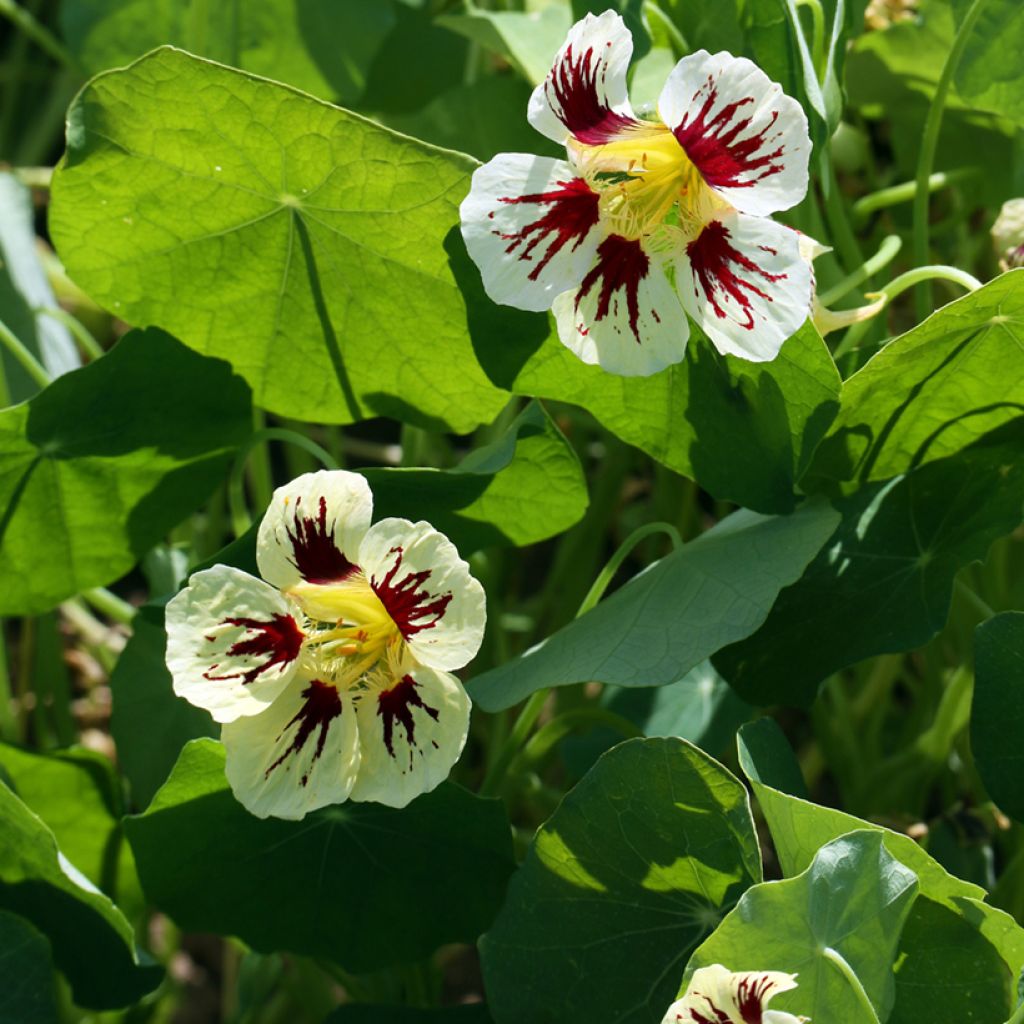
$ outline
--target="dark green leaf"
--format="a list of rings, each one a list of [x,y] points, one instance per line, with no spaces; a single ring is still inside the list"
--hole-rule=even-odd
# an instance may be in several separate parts
[[[525,861],[510,884],[505,906],[480,945],[492,1017],[501,1024],[562,1024],[570,1019],[595,1024],[646,1024],[659,1018],[671,1001],[687,957],[761,873],[760,857],[745,788],[724,768],[694,746],[677,739],[628,740],[604,755],[538,831]]]
[[[513,865],[509,827],[501,803],[479,798],[448,782],[400,811],[374,804],[349,803],[323,809],[298,822],[251,817],[233,797],[223,774],[224,748],[207,738],[187,744],[172,774],[144,814],[126,819],[125,825],[145,891],[154,904],[186,929],[237,936],[259,952],[284,950],[331,959],[351,971],[362,972],[422,958],[445,942],[473,941],[494,917]]]
[[[484,1005],[480,1003],[429,1009],[419,1009],[406,1006],[382,1006],[359,1004],[341,1005],[324,1020],[322,1024],[490,1024],[491,1019]]]
[[[540,688],[592,681],[637,687],[671,684],[723,646],[752,633],[763,622],[782,588],[796,581],[837,524],[836,514],[825,503],[811,503],[789,516],[768,518],[742,509],[697,539],[645,570],[593,609],[524,655],[472,680],[469,690],[475,702],[488,711],[510,707]]]
[[[44,936],[22,917],[0,910],[0,1019],[11,1024],[59,1024],[52,962],[49,944]]]
[[[83,589],[107,584],[127,572],[143,553],[206,499],[219,482],[252,424],[248,389],[223,363],[196,355],[158,329],[128,334],[105,357],[60,378],[28,402],[0,413],[0,576],[6,582],[0,594],[0,615],[41,612]]]

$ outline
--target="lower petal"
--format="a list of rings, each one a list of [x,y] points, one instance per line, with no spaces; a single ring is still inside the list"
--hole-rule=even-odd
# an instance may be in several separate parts
[[[768,219],[728,212],[709,220],[676,260],[676,284],[686,309],[720,352],[758,362],[774,359],[784,342],[804,324],[811,312],[814,276],[809,263],[801,256],[798,233]]]
[[[236,798],[255,816],[299,819],[318,808],[346,800],[351,792],[360,761],[356,714],[349,694],[324,681],[296,678],[265,713],[224,725],[221,738],[226,750],[226,775]]]
[[[648,376],[683,360],[689,331],[684,313],[659,260],[649,255],[638,241],[611,234],[599,246],[596,260],[578,289],[560,294],[553,306],[561,341],[586,363],[599,365],[609,372],[625,376]]]
[[[745,1024],[770,1020],[777,1024],[798,1024],[805,1019],[780,1011],[766,1010],[768,1003],[774,995],[797,988],[795,975],[774,971],[752,972],[731,972],[719,964],[695,970],[684,997],[671,1006],[663,1019],[662,1024]]]
[[[361,755],[359,775],[351,794],[352,800],[377,802],[394,807],[403,807],[420,794],[430,791],[446,779],[462,751],[467,737],[471,703],[461,684],[454,676],[421,667],[416,667],[388,689],[366,691],[360,699],[357,710]]]

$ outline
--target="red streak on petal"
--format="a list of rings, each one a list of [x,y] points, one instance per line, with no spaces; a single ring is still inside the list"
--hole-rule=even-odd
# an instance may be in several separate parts
[[[571,241],[573,251],[579,247],[598,220],[598,194],[592,191],[583,179],[575,178],[568,181],[557,181],[558,188],[547,192],[530,194],[517,197],[503,197],[499,201],[506,204],[531,203],[550,207],[538,219],[514,233],[494,233],[510,243],[505,251],[511,255],[518,247],[523,246],[518,259],[530,261],[535,247],[552,235],[543,255],[528,274],[529,280],[536,280],[549,261]]]
[[[737,999],[739,1011],[744,1024],[762,1024],[764,996],[771,986],[770,978],[763,976],[753,982],[748,978],[744,978],[740,981],[737,992]]]
[[[246,636],[232,644],[226,651],[227,657],[266,657],[263,662],[243,671],[222,675],[213,675],[216,664],[202,674],[208,681],[219,681],[241,678],[244,684],[252,683],[257,677],[275,667],[286,665],[298,656],[304,639],[303,634],[292,617],[284,614],[275,614],[269,621],[246,618],[230,618],[223,620],[222,625],[241,627],[253,635]],[[216,642],[217,636],[211,635],[204,638],[209,642]]]
[[[598,261],[585,277],[577,294],[575,304],[577,311],[581,301],[600,280],[600,287],[595,321],[601,321],[611,312],[617,313],[617,303],[612,311],[612,297],[620,290],[624,292],[627,306],[629,325],[637,343],[641,343],[639,328],[639,284],[648,274],[650,263],[649,258],[637,240],[630,240],[618,235],[610,235],[602,242],[597,251]],[[577,327],[581,334],[588,333],[581,327]],[[658,319],[655,311],[651,313]]]
[[[403,559],[403,549],[399,545],[387,553],[396,555],[395,563],[382,580],[371,579],[371,586],[406,641],[421,631],[432,628],[442,619],[453,596],[450,592],[443,594],[433,594],[422,588],[431,575],[431,570],[408,573],[396,583],[396,577],[400,570]]]
[[[768,282],[776,282],[787,277],[786,273],[770,274],[729,243],[730,233],[721,221],[714,220],[708,223],[697,238],[688,244],[687,251],[695,280],[717,316],[723,320],[728,314],[719,301],[719,290],[724,291],[735,301],[746,317],[741,326],[751,331],[754,327],[754,316],[750,293],[769,302],[773,301],[772,296],[738,273],[736,268],[758,276]]]
[[[331,722],[342,714],[342,703],[336,687],[319,680],[312,680],[302,693],[303,703],[296,715],[290,720],[277,738],[277,742],[292,725],[298,724],[298,728],[288,747],[265,771],[265,779],[291,755],[300,752],[316,730],[320,730],[316,739],[316,747],[311,764],[300,780],[302,786],[307,785],[312,765],[322,755]]]
[[[595,58],[593,48],[589,47],[576,56],[570,44],[545,82],[545,94],[557,117],[580,142],[591,145],[598,145],[609,141],[623,131],[641,126],[639,121],[611,110],[602,96],[608,69],[607,59]]]
[[[380,693],[378,699],[378,716],[382,719],[384,743],[390,756],[394,759],[396,755],[393,747],[394,728],[396,721],[405,731],[409,748],[410,770],[413,762],[412,749],[416,746],[413,708],[419,708],[435,721],[438,721],[438,710],[425,704],[417,691],[417,682],[410,676],[406,674],[399,683],[391,689]],[[434,743],[435,750],[438,744]]]
[[[715,1006],[707,996],[700,996],[706,1001],[713,1016],[709,1017],[702,1014],[693,1009],[689,1010],[694,1024],[733,1024],[732,1020],[728,1013]]]
[[[709,116],[718,98],[718,94],[713,77],[709,76],[705,86],[694,95],[693,102],[698,103],[702,93],[707,90],[703,104],[691,120],[688,114],[674,130],[674,135],[707,184],[713,187],[743,188],[752,186],[764,178],[782,171],[783,145],[772,146],[782,133],[771,134],[778,117],[778,111],[772,111],[769,121],[758,131],[743,139],[736,138],[750,126],[751,118],[740,116],[740,109],[755,102],[752,96],[724,105],[714,116]]]
[[[295,500],[294,531],[286,528],[293,552],[292,563],[306,581],[317,584],[341,581],[357,569],[335,545],[332,534],[327,525],[327,504],[325,496],[321,496],[315,518],[302,516],[300,512],[301,497]]]

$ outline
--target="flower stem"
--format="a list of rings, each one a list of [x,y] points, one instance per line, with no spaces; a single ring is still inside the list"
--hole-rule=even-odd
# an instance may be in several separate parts
[[[545,688],[535,692],[526,702],[501,750],[487,773],[479,791],[479,796],[488,797],[496,795],[504,781],[508,768],[516,754],[523,745],[545,704],[550,693],[550,688]]]
[[[929,184],[947,96],[970,35],[986,0],[975,0],[960,25],[945,63],[925,121],[917,166],[913,207],[913,257],[916,264],[926,264],[929,254]],[[919,319],[924,319],[931,311],[931,286],[919,290],[916,297],[916,310]]]
[[[862,221],[878,210],[913,200],[917,193],[918,184],[916,180],[901,183],[864,195],[852,204],[852,213],[856,221]],[[935,172],[929,176],[927,186],[929,192],[934,192],[949,186],[957,184],[976,176],[979,171],[975,168],[961,168],[945,172]]]
[[[882,269],[897,255],[902,246],[902,239],[896,235],[888,235],[882,242],[876,253],[845,278],[819,296],[822,305],[830,306]]]
[[[833,166],[827,151],[823,149],[820,161],[820,171],[821,187],[824,199],[826,222],[844,268],[849,274],[864,263],[864,258],[849,222]]]
[[[51,382],[51,378],[48,372],[38,360],[1,319],[0,321],[0,340],[12,355],[41,388],[46,388]]]
[[[130,625],[135,616],[137,608],[105,588],[99,587],[84,591],[81,595],[87,603],[116,622],[126,625]]]

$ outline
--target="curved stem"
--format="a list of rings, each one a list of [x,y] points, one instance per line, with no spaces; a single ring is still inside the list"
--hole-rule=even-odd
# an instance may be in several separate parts
[[[902,248],[902,239],[896,235],[888,235],[882,242],[877,252],[864,263],[845,278],[819,296],[819,300],[823,306],[830,306],[890,263]]]
[[[0,0],[0,14],[7,18],[42,50],[60,64],[75,70],[79,70],[78,62],[54,34],[28,11],[13,0]]]
[[[826,947],[823,953],[824,958],[835,967],[844,977],[855,994],[872,1021],[878,1023],[877,1013],[861,982],[848,963],[839,953],[830,947]]]
[[[819,82],[824,80],[826,67],[825,62],[825,15],[820,0],[796,0],[796,6],[809,8],[812,15],[813,34],[812,45],[812,59]]]
[[[917,181],[908,181],[872,192],[855,201],[852,206],[851,211],[856,220],[864,220],[875,211],[915,199],[917,192]],[[970,167],[957,169],[946,172],[934,172],[928,178],[928,191],[933,192],[965,181],[979,174],[979,168]]]
[[[934,96],[930,105],[923,131],[915,181],[916,188],[913,207],[913,255],[915,264],[927,263],[929,252],[929,185],[946,99],[956,71],[966,47],[967,42],[986,0],[974,0],[957,33],[941,74]],[[931,288],[927,287],[918,292],[916,306],[918,318],[923,320],[931,310]]]
[[[46,388],[51,382],[51,378],[48,372],[38,360],[12,331],[8,328],[6,324],[0,321],[0,340],[12,355],[41,388]]]
[[[664,31],[671,41],[679,56],[684,56],[690,53],[691,48],[678,27],[654,0],[646,0],[643,4],[643,13],[649,19],[653,18]]]
[[[97,359],[104,355],[104,349],[88,329],[75,317],[60,307],[37,307],[32,311],[38,315],[46,315],[64,325],[78,342],[82,350],[92,359]]]

